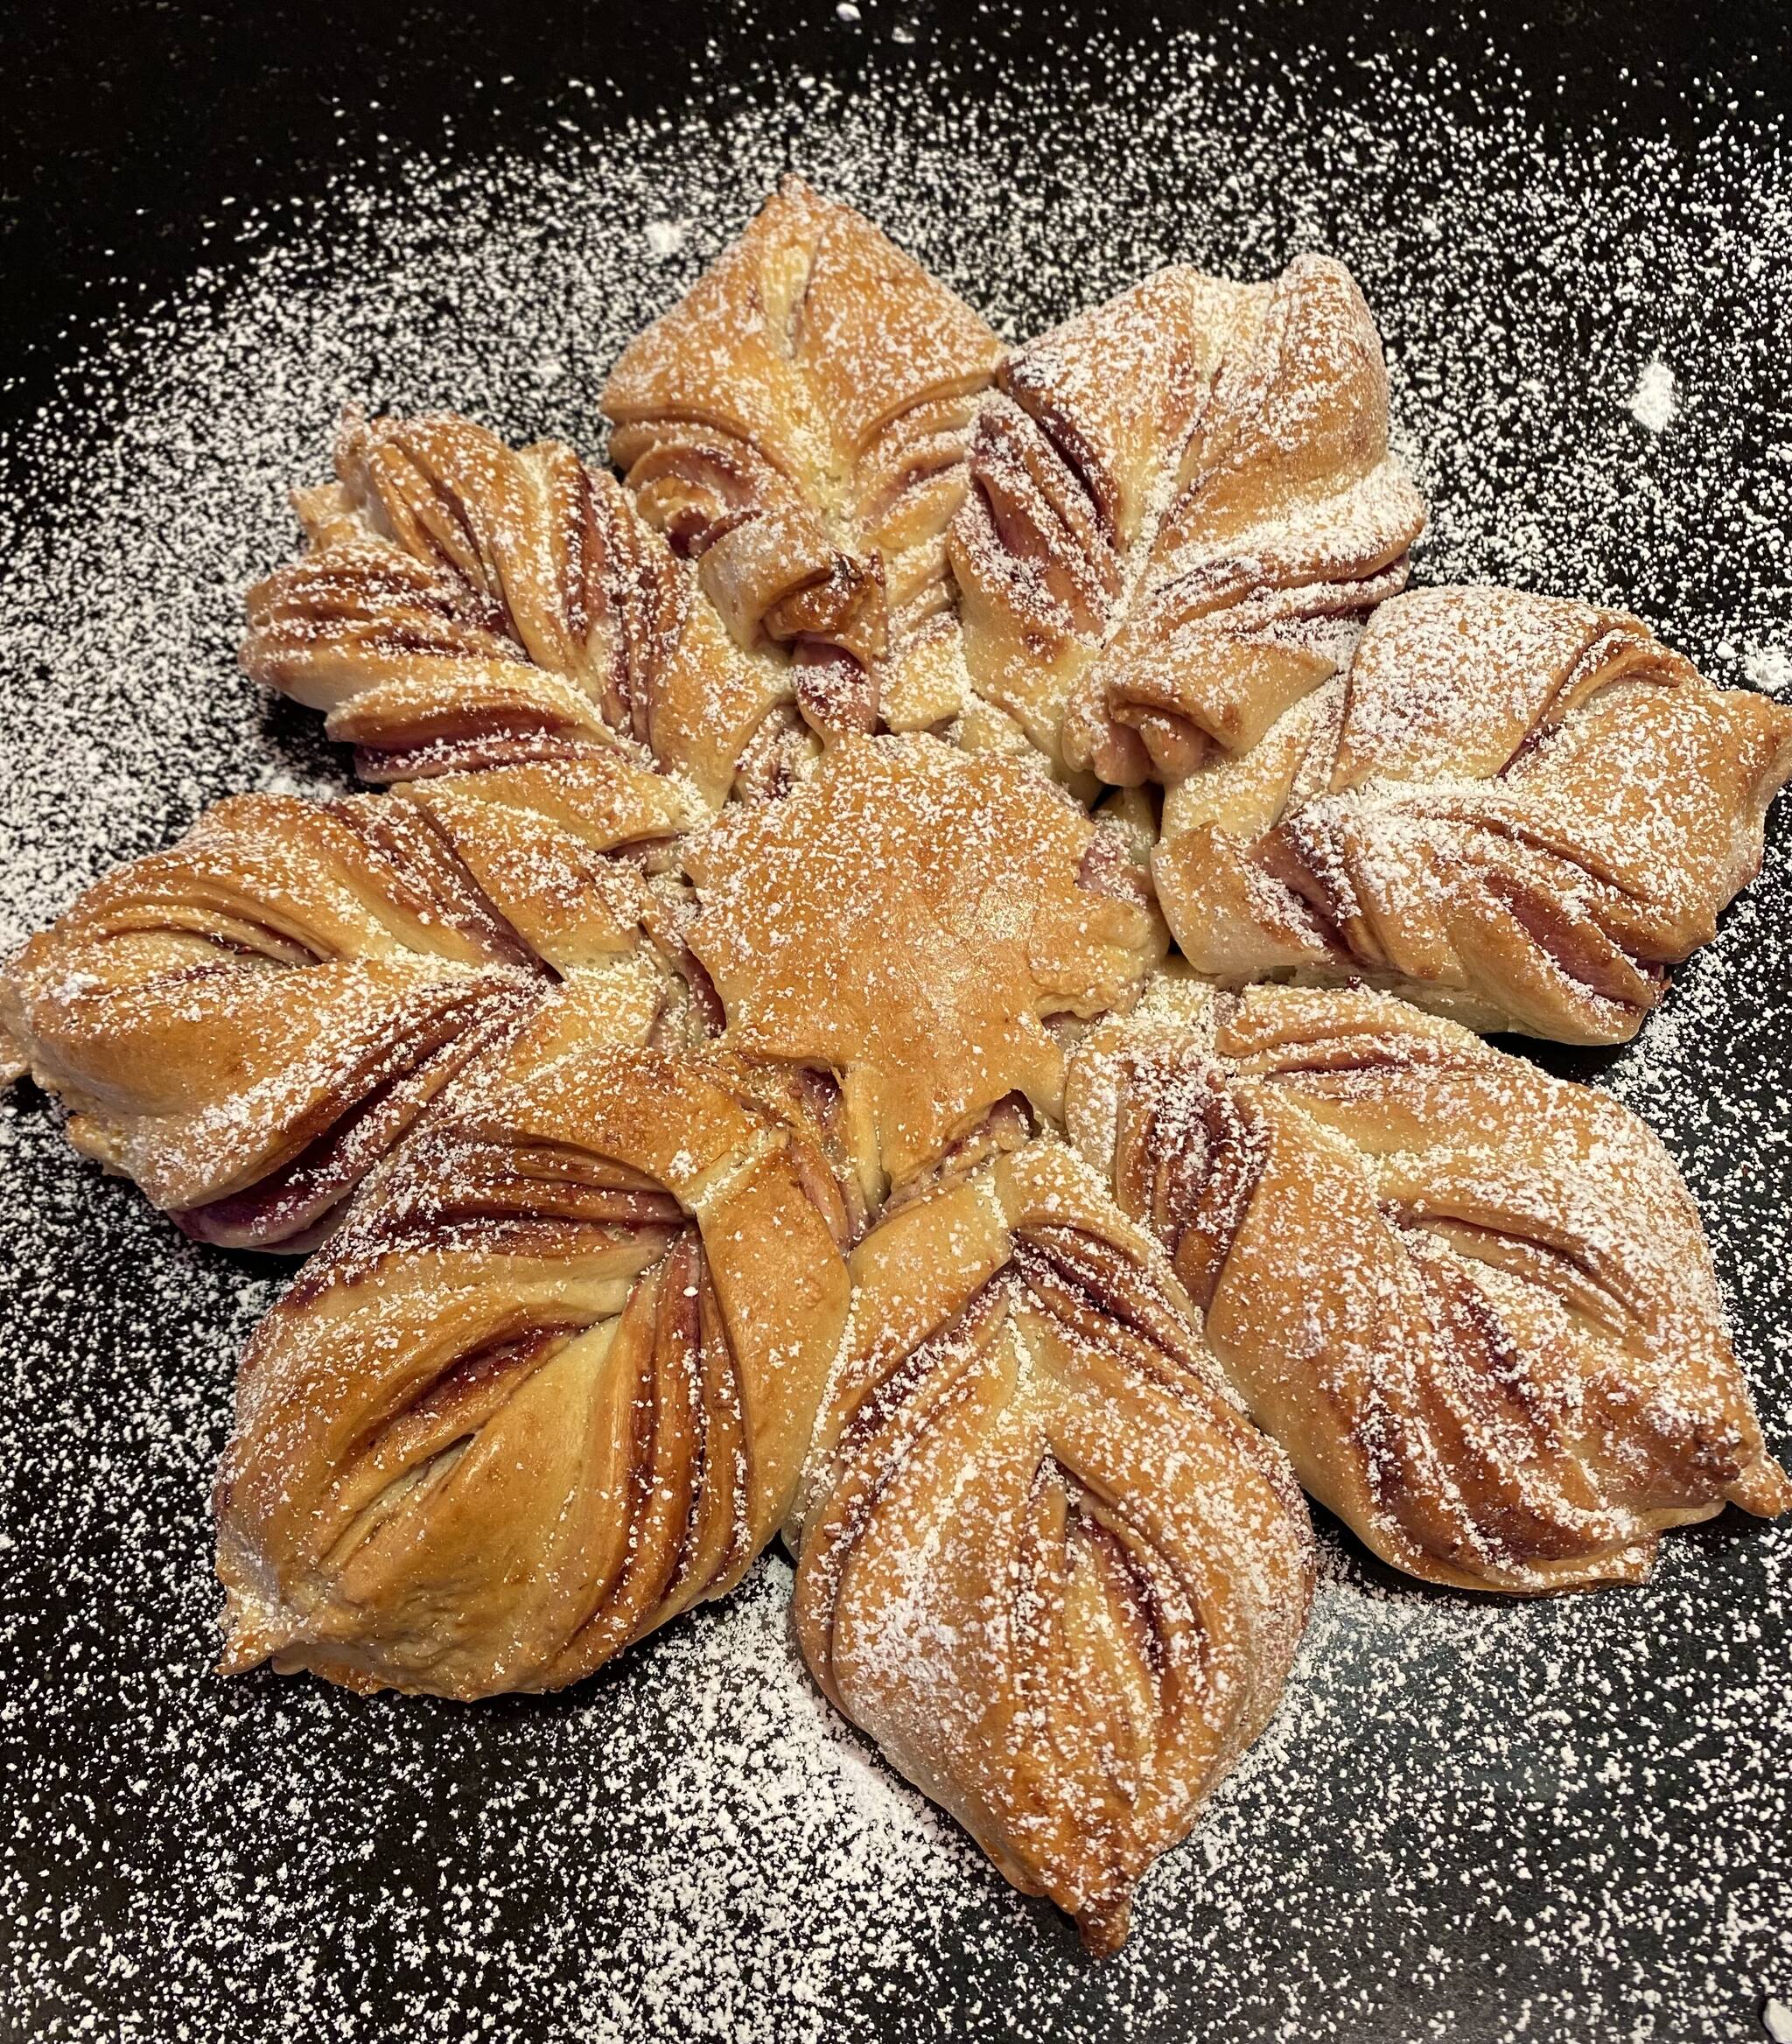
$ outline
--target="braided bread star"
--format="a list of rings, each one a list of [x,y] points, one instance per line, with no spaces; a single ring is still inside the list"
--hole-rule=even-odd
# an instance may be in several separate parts
[[[1711,1517],[1728,1502],[1769,1516],[1792,1507],[1792,1483],[1768,1454],[1729,1341],[1698,1214],[1666,1152],[1642,1124],[1602,1093],[1557,1081],[1456,1026],[1384,995],[1255,986],[1236,999],[1172,977],[1129,1019],[1102,1024],[1078,1051],[1068,1086],[1071,1133],[1127,1208],[1157,1231],[1203,1313],[1208,1341],[1256,1419],[1288,1452],[1305,1486],[1387,1561],[1434,1583],[1529,1592],[1645,1578],[1662,1529]]]
[[[822,1690],[1026,1892],[1051,1896],[1099,1953],[1124,1938],[1135,1887],[1273,1712],[1308,1608],[1313,1548],[1298,1479],[1390,1564],[1432,1583],[1525,1593],[1642,1578],[1667,1527],[1792,1505],[1731,1348],[1698,1218],[1660,1144],[1604,1095],[1560,1083],[1390,992],[1256,981],[1372,981],[1472,1023],[1591,1042],[1628,1036],[1760,859],[1763,811],[1792,768],[1792,712],[1709,684],[1628,617],[1507,591],[1400,592],[1424,508],[1389,447],[1387,376],[1372,318],[1340,265],[1300,256],[1273,284],[1232,284],[1173,266],[1018,351],[857,214],[788,180],[686,298],[623,353],[606,391],[621,482],[554,440],[519,449],[456,416],[346,420],[332,483],[297,495],[309,550],[248,592],[248,672],[318,710],[382,794],[234,797],[172,847],[102,878],[0,970],[0,1055],[62,1097],[72,1139],[208,1241],[318,1252],[249,1345],[215,1501],[230,1671],[269,1662],[352,1685],[471,1698],[572,1683],[740,1575],[780,1528],[796,1559],[797,1635]]]
[[[1282,972],[1325,978],[1368,976],[1471,1024],[1583,1043],[1624,1040],[1662,995],[1665,970],[1714,934],[1718,913],[1760,868],[1766,806],[1792,773],[1792,710],[1754,692],[1716,690],[1634,619],[1580,604],[1494,588],[1415,592],[1382,606],[1366,629],[1347,676],[1306,698],[1243,756],[1217,759],[1168,794],[1152,872],[1172,928],[1191,964],[1230,985]]]

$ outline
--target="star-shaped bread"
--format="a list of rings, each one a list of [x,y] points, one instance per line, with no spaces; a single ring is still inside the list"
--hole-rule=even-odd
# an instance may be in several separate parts
[[[295,494],[310,550],[249,591],[248,673],[319,711],[381,794],[237,796],[93,888],[0,970],[0,1060],[60,1096],[73,1140],[208,1242],[316,1254],[250,1346],[215,1502],[230,1672],[256,1664],[453,1698],[564,1685],[737,1581],[781,1527],[802,1648],[822,1689],[1027,1893],[1051,1896],[1099,1954],[1124,1938],[1134,1888],[1274,1711],[1306,1623],[1314,1572],[1303,1488],[1409,1575],[1508,1592],[1640,1578],[1668,1527],[1792,1502],[1754,1416],[1695,1208],[1667,1154],[1621,1106],[1483,1045],[1471,1027],[1601,1042],[1632,1035],[1761,859],[1763,811],[1792,771],[1792,710],[1707,681],[1625,613],[1522,592],[1404,589],[1425,510],[1390,438],[1388,377],[1373,315],[1341,264],[1298,254],[1274,283],[1234,283],[1175,264],[1018,347],[860,215],[793,179],[611,372],[609,458],[444,413],[346,420],[332,481]]]
[[[688,942],[713,982],[728,1018],[725,1041],[736,1053],[833,1069],[840,1077],[858,1154],[869,1140],[889,1182],[900,1186],[1014,1092],[1051,1117],[1061,1104],[1065,1052],[1051,1018],[1088,1018],[1130,1002],[1165,947],[1158,920],[1146,900],[1111,879],[1106,842],[1087,814],[1034,766],[990,753],[970,757],[932,738],[847,738],[832,748],[811,778],[782,802],[733,810],[686,854],[701,907]]]

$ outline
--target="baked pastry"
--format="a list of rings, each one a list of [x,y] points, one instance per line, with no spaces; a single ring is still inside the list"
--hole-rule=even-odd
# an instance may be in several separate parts
[[[1697,1212],[1666,1152],[1642,1124],[1602,1092],[1562,1082],[1385,994],[1255,986],[1235,998],[1174,976],[1161,981],[1132,1017],[1100,1025],[1078,1050],[1068,1082],[1068,1122],[1078,1147],[1112,1182],[1120,1204],[1158,1233],[1203,1315],[1208,1341],[1254,1418],[1286,1451],[1304,1486],[1384,1559],[1413,1576],[1460,1587],[1530,1592],[1642,1580],[1650,1572],[1662,1530],[1712,1517],[1728,1502],[1765,1516],[1792,1508],[1792,1483],[1768,1454],[1732,1351]]]
[[[724,1043],[746,1055],[822,1068],[838,1076],[859,1179],[872,1203],[966,1138],[1011,1094],[1048,1117],[1060,1110],[1064,1051],[1050,1018],[1087,1018],[1130,1002],[1166,948],[1160,923],[1116,835],[1102,831],[1036,768],[989,754],[970,759],[929,736],[843,738],[804,785],[778,804],[733,812],[686,853],[700,906],[687,937],[727,1014]]]
[[[1191,1323],[1188,1303],[1152,1243],[1130,1225],[1062,1144],[1046,1138],[895,1213],[853,1252],[853,1317],[804,1480],[794,1610],[804,1656],[825,1691],[906,1776],[961,1820],[1011,1881],[1072,1913],[1091,1952],[1111,1952],[1125,1937],[1133,1886],[1152,1860],[1190,1830],[1208,1793],[1273,1712],[1302,1631],[1312,1581],[1312,1538],[1304,1504],[1282,1459],[1233,1405]]]
[[[545,1046],[526,1033],[377,1178],[353,1220],[274,1309],[247,1351],[217,1493],[220,1573],[228,1592],[226,1670],[273,1661],[352,1685],[471,1697],[576,1681],[681,1610],[732,1588],[787,1514],[847,1302],[838,1194],[794,1116],[775,1114],[727,1062],[582,1041],[562,1028]]]
[[[362,775],[382,781],[617,749],[690,778],[710,804],[780,782],[793,744],[792,680],[779,663],[734,647],[689,570],[637,516],[621,486],[556,441],[513,451],[486,428],[452,415],[369,420],[349,412],[337,439],[335,482],[294,494],[312,550],[251,589],[242,664],[253,677],[326,714],[329,735],[355,746]]]
[[[332,485],[298,495],[312,550],[250,592],[249,673],[318,708],[385,794],[239,797],[94,888],[0,972],[0,1055],[62,1096],[74,1139],[208,1240],[319,1251],[250,1344],[216,1500],[230,1670],[269,1662],[351,1684],[467,1697],[573,1682],[697,1600],[725,1593],[780,1523],[797,1559],[798,1636],[822,1686],[1019,1885],[1071,1910],[1095,1952],[1122,1941],[1134,1886],[1275,1708],[1313,1577],[1299,1478],[1390,1563],[1436,1584],[1528,1592],[1640,1578],[1670,1525],[1792,1505],[1732,1356],[1696,1214],[1660,1145],[1604,1095],[1560,1084],[1390,993],[1249,983],[1373,978],[1469,1020],[1597,1041],[1628,1034],[1760,858],[1762,810],[1792,764],[1788,711],[1711,687],[1629,618],[1502,591],[1398,596],[1424,508],[1388,444],[1386,373],[1372,320],[1344,270],[1304,256],[1272,284],[1234,285],[1175,267],[1015,353],[860,216],[789,180],[687,298],[623,354],[606,393],[625,486],[553,441],[518,450],[455,416],[346,421]]]
[[[1168,794],[1152,872],[1181,950],[1196,969],[1234,986],[1273,974],[1372,979],[1471,1024],[1580,1043],[1615,1042],[1632,1036],[1665,988],[1665,970],[1714,934],[1717,914],[1760,868],[1765,808],[1792,772],[1792,710],[1751,691],[1716,690],[1634,619],[1586,605],[1495,588],[1418,591],[1382,606],[1366,629],[1348,675],[1300,702],[1243,757],[1217,757]]]
[[[962,670],[943,534],[964,491],[963,453],[970,422],[1003,350],[987,324],[860,214],[789,177],[684,298],[624,350],[602,393],[614,427],[609,446],[645,516],[697,562],[699,578],[743,648],[775,648],[788,655],[803,716],[822,732],[922,728],[948,720],[962,704]]]
[[[206,812],[180,844],[107,875],[0,972],[0,1018],[37,1081],[66,1101],[75,1147],[131,1178],[190,1235],[236,1246],[298,1250],[322,1238],[363,1175],[392,1149],[469,1061],[510,1033],[558,984],[576,984],[584,1010],[618,1039],[645,1039],[669,1001],[666,973],[642,933],[644,855],[689,824],[691,804],[673,782],[612,752],[470,774],[446,774],[396,793],[326,802],[271,793],[233,797]]]
[[[1424,525],[1424,503],[1389,447],[1386,368],[1376,326],[1348,270],[1330,259],[1301,256],[1272,284],[1239,285],[1172,266],[1009,356],[978,418],[970,463],[973,487],[950,532],[972,686],[1064,767],[1119,783],[1177,780],[1210,756],[1249,748],[1278,716],[1343,666],[1360,620],[1405,582],[1408,550]]]

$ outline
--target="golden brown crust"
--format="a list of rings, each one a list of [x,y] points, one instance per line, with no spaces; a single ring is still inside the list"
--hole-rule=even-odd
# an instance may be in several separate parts
[[[690,778],[712,806],[730,794],[740,759],[793,686],[780,666],[733,647],[689,570],[634,513],[621,486],[556,441],[513,451],[488,430],[452,414],[368,420],[349,413],[338,440],[338,485],[298,494],[312,550],[250,590],[242,664],[255,678],[326,713],[329,735],[356,746],[366,777],[384,781],[494,765],[569,759],[618,748]]]
[[[616,424],[610,446],[647,518],[697,559],[700,579],[742,647],[788,649],[802,712],[819,732],[920,727],[948,718],[958,705],[962,668],[942,536],[964,489],[963,446],[972,413],[1002,351],[986,324],[859,214],[789,178],[680,303],[626,349],[603,392],[604,409]]]
[[[1153,1859],[1189,1830],[1208,1791],[1271,1715],[1303,1626],[1312,1581],[1311,1537],[1302,1502],[1279,1456],[1235,1409],[1192,1328],[1186,1301],[1158,1253],[1060,1145],[1047,1139],[1001,1160],[978,1177],[904,1209],[854,1252],[852,1320],[805,1478],[795,1617],[805,1658],[831,1699],[877,1740],[892,1763],[962,1820],[1009,1880],[1073,1913],[1092,1952],[1110,1952],[1125,1938],[1132,1888]]]
[[[822,1178],[795,1124],[764,1108],[726,1061],[585,1045],[542,1066],[537,1053],[494,1067],[370,1186],[354,1219],[262,1324],[242,1364],[235,1426],[218,1480],[219,1570],[228,1592],[226,1668],[237,1671],[266,1659],[351,1684],[466,1698],[575,1682],[688,1606],[732,1589],[788,1511],[846,1305],[845,1267],[810,1187]]]
[[[1152,870],[1171,928],[1196,968],[1231,984],[1273,974],[1372,978],[1472,1025],[1585,1043],[1630,1037],[1665,988],[1664,970],[1714,934],[1717,914],[1759,868],[1765,807],[1792,771],[1792,710],[1752,692],[1715,690],[1634,619],[1576,603],[1488,587],[1416,592],[1382,606],[1366,630],[1347,678],[1299,705],[1242,759],[1215,763],[1170,792]]]
[[[972,489],[950,535],[972,684],[1063,766],[1123,784],[1179,779],[1214,752],[1240,750],[1344,663],[1356,621],[1404,582],[1407,550],[1423,526],[1424,504],[1388,448],[1387,384],[1379,338],[1360,293],[1341,264],[1306,256],[1272,285],[1237,285],[1172,267],[1010,356],[979,418],[971,458]]]
[[[576,989],[582,1023],[606,1035],[639,1039],[653,1026],[668,990],[640,936],[645,882],[634,855],[676,833],[690,810],[665,778],[610,753],[433,780],[397,794],[323,801],[275,794],[239,795],[206,812],[181,843],[102,878],[0,973],[0,1009],[38,1080],[74,1110],[68,1132],[80,1149],[131,1177],[191,1234],[241,1245],[301,1250],[320,1238],[363,1176],[400,1141],[467,1065],[526,1021],[563,982]]]
[[[688,937],[727,1012],[726,1043],[745,1054],[830,1069],[840,1077],[870,1186],[900,1182],[936,1158],[1013,1091],[1048,1115],[1058,1109],[1064,1054],[1045,1017],[1095,1015],[1129,1000],[1164,948],[1154,909],[1138,898],[1104,890],[1088,865],[1097,832],[1083,812],[1034,768],[988,755],[970,760],[938,740],[920,737],[843,739],[809,780],[782,802],[729,815],[687,855],[702,906]]]
[[[1663,1529],[1710,1516],[1729,1501],[1768,1516],[1792,1507],[1792,1485],[1767,1452],[1731,1345],[1697,1213],[1665,1152],[1644,1126],[1604,1094],[1562,1082],[1388,995],[1254,986],[1236,999],[1172,979],[1130,1018],[1099,1026],[1076,1055],[1068,1087],[1072,1135],[1128,1209],[1158,1234],[1205,1316],[1208,1340],[1256,1420],[1286,1449],[1305,1486],[1390,1563],[1426,1580],[1472,1588],[1533,1592],[1644,1578]]]

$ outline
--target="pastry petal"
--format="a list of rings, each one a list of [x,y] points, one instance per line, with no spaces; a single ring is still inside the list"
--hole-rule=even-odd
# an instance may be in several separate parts
[[[242,1367],[235,1424],[218,1482],[219,1570],[228,1596],[225,1666],[234,1672],[266,1659],[352,1685],[468,1697],[574,1682],[689,1606],[731,1589],[788,1512],[847,1299],[826,1172],[792,1118],[774,1113],[724,1061],[581,1043],[543,1063],[536,1054],[496,1061],[392,1164],[258,1331]]]
[[[1792,773],[1792,710],[1751,691],[1716,690],[1633,617],[1503,589],[1464,587],[1414,592],[1383,605],[1366,628],[1347,677],[1292,710],[1250,752],[1203,767],[1169,794],[1152,872],[1171,926],[1192,964],[1226,984],[1294,970],[1307,977],[1367,977],[1479,1028],[1508,1028],[1568,1042],[1610,1043],[1631,1037],[1666,988],[1665,970],[1714,935],[1718,912],[1760,868],[1766,806]]]
[[[1533,1592],[1645,1578],[1664,1529],[1711,1517],[1730,1502],[1765,1516],[1792,1508],[1792,1484],[1768,1454],[1731,1344],[1698,1216],[1670,1158],[1646,1127],[1604,1093],[1558,1081],[1453,1025],[1382,994],[1256,986],[1236,999],[1172,979],[1129,1019],[1102,1026],[1080,1048],[1068,1084],[1071,1131],[1085,1156],[1111,1177],[1120,1204],[1158,1234],[1204,1314],[1208,1341],[1259,1424],[1284,1447],[1306,1487],[1393,1566],[1433,1583]]]
[[[1238,285],[1170,267],[1010,356],[979,417],[971,457],[972,489],[951,530],[951,558],[962,590],[967,656],[973,688],[1014,718],[1061,768],[1121,784],[1177,780],[1210,756],[1245,750],[1284,712],[1344,665],[1360,620],[1404,582],[1408,550],[1424,525],[1424,503],[1388,446],[1388,384],[1379,338],[1362,298],[1341,264],[1305,256],[1272,284]]]
[[[806,1659],[826,1692],[903,1773],[961,1820],[1011,1881],[1072,1913],[1090,1950],[1110,1953],[1125,1939],[1132,1890],[1155,1858],[1188,1832],[1213,1786],[1272,1714],[1303,1627],[1312,1585],[1312,1534],[1283,1460],[1234,1406],[1194,1331],[1186,1298],[1151,1242],[1129,1225],[1064,1148],[1047,1138],[890,1218],[854,1252],[852,1324],[819,1429],[802,1515],[795,1621]]]
[[[477,1058],[532,1018],[546,1000],[598,1035],[640,1040],[655,1027],[674,984],[641,928],[649,901],[642,860],[689,822],[690,804],[665,777],[610,752],[430,780],[392,794],[325,802],[281,794],[240,795],[207,810],[182,842],[102,878],[0,972],[0,1018],[38,1082],[66,1100],[76,1146],[131,1178],[191,1234],[244,1247],[304,1249],[327,1231],[356,1186]]]
[[[637,515],[620,485],[556,441],[514,451],[485,428],[452,414],[369,420],[351,412],[338,438],[336,485],[298,494],[312,550],[250,590],[242,664],[256,679],[326,713],[329,735],[358,746],[362,774],[378,781],[616,750],[689,777],[712,807],[729,795],[742,757],[794,690],[784,668],[735,648],[687,568]]]
[[[1002,348],[984,322],[858,214],[789,178],[681,302],[626,349],[604,389],[603,407],[615,423],[610,449],[646,517],[697,561],[699,578],[742,648],[781,649],[792,657],[798,706],[818,733],[923,727],[948,720],[962,702],[962,663],[943,533],[963,494],[965,437]]]

